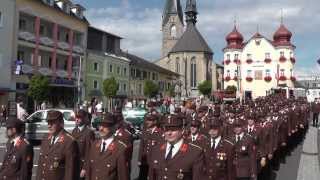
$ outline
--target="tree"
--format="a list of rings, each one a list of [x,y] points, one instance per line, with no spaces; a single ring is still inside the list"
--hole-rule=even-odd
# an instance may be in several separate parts
[[[232,86],[228,86],[226,87],[226,91],[234,93],[236,93],[237,89],[237,87],[233,85]]]
[[[175,87],[174,86],[170,86],[168,90],[167,89],[166,94],[170,97],[175,97],[176,93],[175,95]]]
[[[205,96],[209,96],[211,93],[212,88],[212,84],[211,81],[205,80],[207,81],[204,81],[198,85],[198,88],[201,94],[203,94]]]
[[[111,99],[115,96],[116,96],[119,86],[119,85],[114,77],[110,77],[112,78],[105,79],[103,82],[103,92],[104,96],[105,96],[109,99],[107,99],[109,106],[108,106],[111,110],[111,101],[112,103]]]
[[[159,90],[159,86],[152,81],[151,80],[147,80],[146,82],[145,80],[144,89],[144,95],[150,97],[148,98],[154,97],[158,94]]]
[[[27,93],[27,95],[33,99],[34,101],[35,111],[36,109],[38,101],[39,102],[41,102],[47,100],[49,95],[49,80],[47,77],[39,75],[34,75],[31,79],[29,85]]]

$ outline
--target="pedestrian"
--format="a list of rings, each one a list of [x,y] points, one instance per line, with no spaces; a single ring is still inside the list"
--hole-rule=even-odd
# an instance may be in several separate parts
[[[3,124],[5,124],[7,117],[7,109],[5,105],[1,105],[0,116],[1,120],[0,118],[0,126],[1,128]]]
[[[95,135],[94,131],[90,128],[90,121],[88,117],[88,113],[84,110],[80,110],[76,112],[75,118],[76,126],[73,130],[72,132],[72,136],[74,137],[77,142],[79,148],[80,158],[80,179],[85,179],[85,170],[84,165],[88,155],[92,143],[95,139]]]
[[[18,119],[9,117],[8,121],[6,126],[8,131],[6,131],[8,139],[6,146],[6,152],[0,170],[0,180],[31,180],[32,175],[33,161],[33,148],[27,140],[23,136],[23,131],[24,123]]]
[[[231,136],[231,141],[234,145],[234,147],[235,151],[234,156],[235,176],[237,180],[248,180],[257,179],[257,164],[256,153],[256,149],[253,138],[247,134],[244,130],[243,125],[244,127],[244,122],[240,118],[236,118],[234,122],[234,135]]]
[[[198,180],[202,179],[204,169],[203,165],[204,159],[203,149],[199,146],[192,143],[186,142],[183,138],[184,130],[183,123],[184,119],[180,116],[176,115],[167,115],[163,121],[165,141],[159,144],[153,148],[150,157],[149,166],[149,173],[148,180],[155,180],[163,179],[174,180],[183,179],[190,180]]]
[[[47,114],[47,120],[49,132],[48,136],[44,137],[41,144],[38,165],[36,180],[40,180],[79,180],[79,153],[77,144],[75,140],[63,127],[64,126],[63,115],[61,112],[54,110],[50,110]]]
[[[111,180],[129,180],[129,165],[126,159],[126,149],[127,145],[123,142],[116,139],[114,135],[115,131],[115,127],[116,121],[114,117],[111,113],[106,113],[103,118],[99,125],[99,131],[100,139],[95,140],[90,149],[87,161],[86,162],[86,180],[100,180],[104,179]]]
[[[205,150],[205,163],[206,175],[205,179],[210,180],[210,179],[229,180],[234,180],[235,175],[235,171],[233,163],[234,157],[234,145],[231,141],[224,137],[222,137],[223,129],[222,131],[223,123],[219,118],[215,117],[209,118],[210,124],[210,128],[208,133],[209,135],[209,139],[207,142]]]
[[[149,113],[145,115],[144,120],[145,118],[144,125],[145,129],[143,130],[142,135],[140,142],[138,158],[138,166],[140,167],[139,176],[138,180],[147,180],[149,165],[149,158],[151,151],[152,148],[163,141],[161,129],[158,126],[159,116],[151,113]]]
[[[317,97],[314,102],[312,104],[313,120],[313,126],[316,127],[318,126],[318,122],[320,110],[320,98],[318,99]]]
[[[206,136],[202,133],[200,131],[200,127],[201,123],[200,121],[196,119],[192,119],[190,123],[190,133],[186,139],[187,141],[197,145],[204,149],[206,145],[207,140],[208,140]]]

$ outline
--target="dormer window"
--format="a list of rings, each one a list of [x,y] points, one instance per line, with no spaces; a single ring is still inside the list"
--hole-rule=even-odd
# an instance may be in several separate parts
[[[74,5],[72,8],[71,6],[71,10],[77,17],[82,18],[83,18],[83,13],[85,9],[85,8],[78,4]]]

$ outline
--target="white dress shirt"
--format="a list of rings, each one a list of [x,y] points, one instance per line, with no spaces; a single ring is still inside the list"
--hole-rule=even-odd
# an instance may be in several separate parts
[[[213,145],[216,145],[215,146],[214,148],[215,150],[218,145],[221,139],[221,136],[218,137],[214,139],[215,138],[211,138],[211,148],[213,148]],[[215,144],[212,143],[214,142],[212,141],[215,141]]]
[[[254,125],[250,126],[248,124],[248,133],[251,133],[249,132],[254,130]]]
[[[239,137],[240,137],[240,141],[243,137],[244,136],[244,132],[240,133],[242,134],[236,135],[236,142],[238,138]]]
[[[178,152],[180,148],[183,143],[183,139],[179,140],[175,145],[174,143],[174,148],[172,150],[172,157],[170,158],[173,158]],[[170,150],[171,144],[169,143],[167,143],[166,148],[166,152],[165,156],[166,158]]]
[[[105,146],[105,150],[103,151],[106,151],[107,150],[109,145],[113,142],[114,138],[112,135],[110,138],[106,139],[102,139],[101,142],[102,140],[100,150],[102,153],[103,146],[104,141],[106,145]]]
[[[196,140],[198,136],[198,134],[194,135],[191,135],[191,138],[192,142],[196,141]]]

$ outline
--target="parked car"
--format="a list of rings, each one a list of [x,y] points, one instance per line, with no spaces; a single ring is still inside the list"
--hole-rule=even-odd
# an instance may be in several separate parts
[[[59,111],[63,114],[64,122],[64,127],[70,134],[76,125],[75,122],[75,114],[73,110],[69,109],[48,109],[46,110],[40,110],[33,113],[28,117],[27,118],[25,122],[25,135],[28,140],[42,140],[44,136],[48,134],[49,130],[48,132],[47,114],[49,110],[55,110]]]

